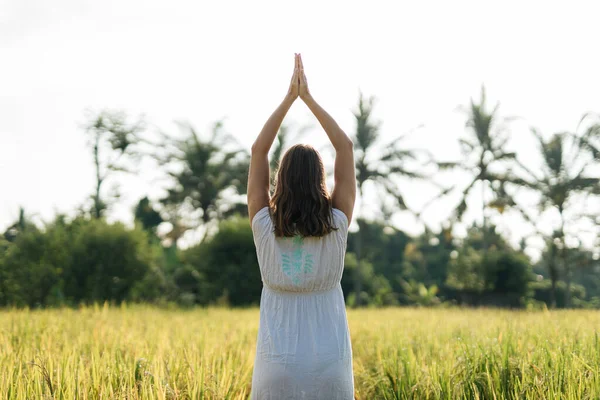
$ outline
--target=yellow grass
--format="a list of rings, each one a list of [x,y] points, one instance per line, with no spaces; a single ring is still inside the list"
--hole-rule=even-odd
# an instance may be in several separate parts
[[[233,310],[217,308],[186,310],[166,310],[143,306],[123,306],[119,308],[100,306],[73,310],[67,309],[43,311],[9,310],[0,311],[0,399],[245,399],[249,397],[258,323],[258,309]],[[431,309],[394,309],[377,310],[349,310],[348,315],[353,348],[356,395],[358,399],[600,399],[600,313],[593,311],[516,312],[491,310]]]

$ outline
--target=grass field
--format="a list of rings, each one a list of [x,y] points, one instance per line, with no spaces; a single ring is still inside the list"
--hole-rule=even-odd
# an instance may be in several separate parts
[[[22,311],[10,310],[0,311],[0,399],[247,399],[249,394],[258,323],[258,309],[232,310],[215,308],[171,311],[140,306],[113,308],[100,306],[73,310]],[[353,348],[356,399],[600,399],[600,312],[593,311],[516,312],[487,310],[431,309],[385,309],[381,310],[349,310],[348,315]]]

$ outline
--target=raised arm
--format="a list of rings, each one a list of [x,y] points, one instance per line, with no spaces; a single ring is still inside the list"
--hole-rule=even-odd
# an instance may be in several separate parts
[[[257,138],[253,144],[251,150],[251,156],[248,180],[248,188],[247,192],[248,210],[251,222],[258,211],[269,204],[270,197],[269,192],[269,177],[270,175],[268,157],[268,153],[284,118],[292,104],[298,96],[299,80],[298,68],[299,64],[299,57],[296,53],[294,71],[287,94],[282,102],[267,120]]]
[[[299,76],[300,82],[299,91],[299,95],[315,116],[325,131],[334,147],[336,154],[334,169],[334,189],[332,195],[332,202],[334,207],[344,212],[350,222],[352,218],[356,195],[356,187],[355,166],[353,150],[353,142],[339,126],[336,122],[313,98],[308,89],[306,77],[304,73],[301,56],[299,54]]]

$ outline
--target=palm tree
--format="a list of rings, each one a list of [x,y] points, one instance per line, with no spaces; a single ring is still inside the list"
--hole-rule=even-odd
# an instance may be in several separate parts
[[[567,260],[568,252],[565,229],[567,221],[565,213],[578,202],[574,200],[588,195],[600,195],[600,178],[589,171],[594,167],[594,161],[598,156],[588,146],[593,138],[589,135],[590,129],[582,135],[573,134],[568,132],[557,133],[545,140],[535,128],[531,131],[537,139],[542,160],[541,173],[536,173],[519,161],[519,165],[529,177],[522,182],[539,194],[538,208],[543,211],[554,210],[559,213],[560,221],[559,227],[555,227],[549,246],[548,264],[550,277],[552,282],[552,305],[555,306],[555,289],[558,278],[557,257],[561,260],[562,268],[567,286],[566,301],[566,307],[570,306],[570,293],[572,274],[572,269]],[[569,222],[577,222],[577,216],[572,215]]]
[[[580,147],[591,154],[592,158],[597,162],[600,161],[600,114],[586,113],[581,119],[576,129],[577,133],[580,129],[581,125],[587,120],[591,120],[588,126],[582,134],[576,136]]]
[[[202,139],[195,129],[190,124],[178,124],[189,134],[183,139],[172,138],[163,134],[165,152],[156,156],[160,164],[165,167],[172,184],[161,201],[165,209],[177,208],[177,213],[169,212],[175,216],[173,231],[169,236],[176,242],[186,230],[192,227],[188,224],[181,224],[181,212],[188,215],[190,221],[196,219],[199,225],[203,225],[208,228],[209,223],[224,216],[232,209],[238,209],[237,205],[243,203],[242,199],[235,199],[236,195],[244,194],[246,190],[249,154],[240,148],[233,137],[223,132],[223,125],[221,121],[214,124],[211,137],[206,140]]]
[[[439,169],[457,168],[472,174],[472,178],[468,185],[462,189],[460,200],[452,216],[452,221],[461,221],[467,208],[467,200],[477,184],[479,183],[482,199],[481,210],[483,230],[486,231],[488,224],[485,208],[496,205],[495,199],[486,200],[486,193],[493,192],[494,197],[498,196],[497,189],[503,189],[503,185],[510,179],[507,173],[510,169],[510,164],[516,158],[516,154],[506,150],[506,145],[509,139],[509,133],[507,129],[507,124],[511,119],[498,116],[499,102],[491,110],[487,107],[485,88],[482,84],[480,102],[476,103],[472,98],[468,107],[463,109],[467,115],[466,125],[468,136],[459,139],[463,159],[457,162],[438,162]],[[436,200],[453,191],[457,187],[450,187],[445,189],[437,196]],[[487,247],[485,242],[483,248]]]
[[[88,115],[89,120],[84,128],[89,137],[89,145],[93,154],[96,179],[95,191],[92,197],[93,202],[92,213],[95,218],[100,218],[103,214],[107,207],[107,200],[102,198],[101,191],[103,185],[109,176],[116,172],[132,172],[123,162],[124,155],[134,159],[138,158],[138,153],[132,149],[140,141],[138,134],[144,129],[144,123],[142,118],[135,122],[131,123],[127,121],[127,115],[121,111],[104,110],[94,115]]]
[[[365,224],[364,216],[365,200],[365,192],[369,184],[373,184],[375,192],[381,194],[383,216],[387,221],[396,210],[410,211],[418,217],[418,213],[410,210],[406,203],[404,195],[398,188],[396,181],[399,178],[426,179],[425,175],[409,165],[418,162],[420,158],[420,151],[401,148],[401,136],[382,146],[383,150],[379,150],[379,123],[372,120],[372,113],[374,101],[373,97],[365,100],[361,91],[359,95],[358,109],[353,112],[357,125],[353,139],[355,151],[355,160],[358,195],[360,199],[360,207],[357,220],[359,230],[355,244],[355,250],[357,261],[357,267],[354,276],[355,306],[360,306],[362,287],[361,271]],[[383,199],[394,199],[394,207],[387,207]]]

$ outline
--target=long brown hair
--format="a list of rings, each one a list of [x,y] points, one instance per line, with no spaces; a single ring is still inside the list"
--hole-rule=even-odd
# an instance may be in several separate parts
[[[275,190],[270,205],[274,221],[275,235],[282,237],[291,237],[297,235],[322,237],[336,229],[332,224],[332,202],[326,186],[323,162],[318,152],[310,145],[299,144],[291,147],[284,155],[278,168]]]

